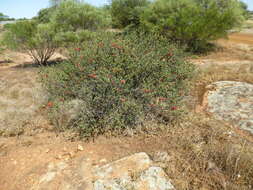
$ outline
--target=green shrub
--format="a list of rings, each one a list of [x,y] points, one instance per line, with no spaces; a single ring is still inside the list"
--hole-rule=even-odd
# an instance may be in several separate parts
[[[48,23],[50,22],[50,18],[51,18],[53,14],[55,9],[52,7],[49,8],[41,9],[39,12],[37,17],[35,17],[36,21],[37,19],[39,23]]]
[[[95,30],[102,27],[106,26],[108,21],[108,15],[105,15],[106,12],[92,6],[88,4],[82,3],[78,3],[74,1],[64,1],[56,8],[54,13],[52,16],[51,21],[59,31],[64,32],[68,31],[87,30]]]
[[[140,21],[140,15],[143,11],[144,7],[145,7],[148,5],[149,1],[147,0],[112,0],[111,6],[111,10],[112,22],[113,26],[119,28],[124,28],[130,25],[135,27],[139,25]]]
[[[163,122],[172,122],[180,112],[179,107],[180,101],[184,96],[186,87],[185,85],[191,74],[194,67],[184,59],[183,53],[160,36],[148,35],[133,33],[127,35],[117,36],[109,34],[105,35],[100,35],[91,41],[86,41],[83,45],[71,51],[72,56],[70,60],[62,64],[47,68],[41,72],[42,80],[51,95],[51,100],[54,104],[53,112],[63,109],[59,105],[75,100],[82,101],[81,110],[78,117],[69,126],[77,127],[83,135],[87,137],[109,131],[123,130],[127,128],[134,128],[141,125],[146,121],[152,119]],[[60,123],[55,120],[54,123]]]
[[[61,47],[68,48],[72,47],[73,48],[83,43],[88,40],[92,40],[91,39],[96,37],[97,33],[92,31],[86,30],[80,30],[75,32],[71,31],[63,32],[58,32],[55,37],[55,38],[61,45]]]
[[[144,28],[149,31],[158,32],[166,36],[170,39],[181,42],[180,43],[188,45],[188,49],[189,48],[194,51],[199,51],[204,49],[207,45],[210,40],[215,40],[222,37],[226,36],[230,30],[239,25],[243,19],[241,5],[235,0],[163,0],[158,0],[153,3],[146,9],[141,17],[141,23]]]
[[[48,60],[54,53],[58,45],[54,39],[55,34],[55,30],[54,29],[51,25],[47,24],[36,24],[38,23],[32,20],[30,21],[26,20],[24,21],[19,21],[13,24],[9,24],[8,27],[5,28],[6,32],[4,34],[3,41],[5,45],[9,48],[20,51],[24,52],[30,55],[37,64],[46,64]]]

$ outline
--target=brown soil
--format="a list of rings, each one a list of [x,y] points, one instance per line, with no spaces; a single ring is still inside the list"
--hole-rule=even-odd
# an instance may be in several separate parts
[[[54,132],[52,126],[49,126],[47,121],[42,121],[48,124],[40,127],[42,129],[33,133],[27,132],[21,136],[9,137],[0,137],[0,190],[23,190],[30,189],[33,183],[36,173],[38,173],[40,167],[48,163],[63,160],[70,163],[83,156],[87,156],[96,164],[100,164],[101,159],[106,159],[107,162],[117,159],[135,152],[146,152],[152,155],[155,151],[176,151],[183,154],[175,155],[178,159],[181,155],[183,158],[174,164],[180,169],[173,169],[166,172],[173,172],[170,176],[174,181],[179,189],[193,189],[194,183],[201,184],[198,174],[191,176],[183,177],[185,172],[193,172],[194,168],[191,164],[195,164],[196,160],[192,163],[190,158],[193,158],[193,154],[189,153],[189,160],[184,160],[183,156],[189,145],[190,131],[182,127],[161,136],[157,135],[148,137],[145,135],[141,135],[132,137],[109,137],[111,138],[100,137],[94,142],[86,142],[78,140],[73,140],[73,134],[69,132],[63,133]],[[248,34],[240,33],[240,34],[231,34],[228,40],[219,40],[220,49],[213,53],[198,58],[192,61],[199,64],[216,62],[221,63],[244,61],[249,62],[253,61],[253,34]],[[26,62],[29,64],[30,60],[26,55],[9,52],[12,55],[7,55],[15,62],[11,63],[0,63],[0,81],[4,76],[6,80],[13,80],[20,77],[22,72],[17,66]],[[208,128],[209,132],[206,134],[200,130],[204,128],[196,128],[196,132],[201,136],[202,140],[198,139],[198,134],[193,134],[195,139],[190,139],[196,143],[194,149],[198,149],[198,142],[207,140],[203,138],[211,138],[218,131]],[[37,69],[26,67],[24,72],[31,77],[29,80],[36,80],[36,75]],[[218,138],[222,142],[228,138],[226,132],[231,129],[226,128]],[[189,180],[192,178],[191,185],[187,185],[184,179]],[[210,189],[204,185],[194,189]],[[78,145],[80,145],[85,149],[82,151],[78,150]],[[236,135],[235,140],[230,139],[229,141],[240,141]],[[216,180],[211,172],[210,179]],[[186,140],[183,144],[181,137]],[[176,173],[178,177],[171,175]],[[187,166],[186,169],[179,168]],[[197,173],[201,173],[201,171],[194,171]],[[205,181],[208,178],[201,178]],[[0,61],[5,58],[0,57]],[[41,115],[37,111],[36,115]],[[198,167],[206,167],[203,165]]]
[[[247,44],[253,46],[253,34],[240,33],[236,33],[229,36],[229,41],[236,43]]]
[[[252,62],[253,60],[253,32],[251,33],[234,33],[229,36],[228,39],[221,39],[216,42],[215,42],[217,47],[215,51],[209,53],[206,55],[198,57],[200,58],[194,59],[195,64],[196,63],[201,63],[199,64],[206,63],[220,63],[220,64],[232,62],[232,63],[239,62]]]

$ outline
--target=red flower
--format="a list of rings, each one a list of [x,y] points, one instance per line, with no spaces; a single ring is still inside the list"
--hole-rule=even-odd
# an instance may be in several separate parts
[[[119,99],[122,101],[120,102],[126,102],[126,99],[124,98]]]
[[[95,79],[97,78],[97,75],[95,74],[88,74],[88,77]]]
[[[152,92],[152,90],[146,89],[143,90],[144,93],[148,93]]]
[[[114,48],[119,49],[123,49],[123,47],[118,45],[119,44],[113,43],[110,45]]]
[[[90,64],[95,60],[91,58],[88,60],[88,64],[89,62]]]
[[[173,53],[172,52],[168,52],[167,55],[168,57],[172,57],[173,55]]]
[[[53,102],[48,102],[47,107],[51,108],[52,106],[53,108]]]
[[[177,108],[178,107],[174,106],[172,107],[171,108],[172,112],[173,111],[177,110]]]
[[[125,84],[126,82],[126,80],[121,80],[120,82],[121,84]]]
[[[157,99],[160,101],[166,101],[167,99],[168,98],[161,97]]]
[[[81,48],[75,48],[75,51],[81,51]]]
[[[104,43],[101,42],[97,45],[100,47],[104,47]]]

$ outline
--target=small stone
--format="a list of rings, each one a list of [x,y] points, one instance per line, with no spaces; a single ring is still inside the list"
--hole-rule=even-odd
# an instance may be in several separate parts
[[[100,163],[106,163],[108,161],[106,159],[102,159],[101,158]]]
[[[73,152],[69,152],[68,154],[71,158],[75,157],[75,153]]]
[[[58,160],[62,159],[62,155],[59,155],[55,158],[58,159],[60,159]]]
[[[83,146],[79,145],[78,146],[77,150],[79,151],[83,151],[84,150]]]
[[[50,151],[50,149],[48,149],[44,152],[49,153]]]

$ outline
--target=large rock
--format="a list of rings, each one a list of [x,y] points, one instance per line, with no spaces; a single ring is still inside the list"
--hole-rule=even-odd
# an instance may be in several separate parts
[[[225,121],[234,126],[253,134],[253,85],[246,83],[242,82],[226,81],[219,81],[221,82],[216,82],[206,87],[207,91],[205,95],[204,94],[204,99],[203,103],[206,111],[210,113],[217,119]]]
[[[103,166],[93,166],[89,161],[89,159],[84,159],[75,167],[74,168],[63,162],[57,163],[49,164],[45,173],[38,178],[38,180],[30,190],[42,190],[47,189],[56,190],[174,190],[175,188],[171,183],[163,169],[159,167],[154,166],[152,161],[146,153],[138,153],[133,155],[126,157],[114,162],[107,164]]]
[[[128,189],[135,190],[170,190],[174,189],[173,185],[169,181],[165,173],[160,167],[156,167],[152,166],[152,162],[146,153],[139,153],[122,159],[112,163],[99,168],[96,171],[96,175],[97,179],[94,184],[94,190],[106,190],[110,189],[115,190],[130,190]]]

